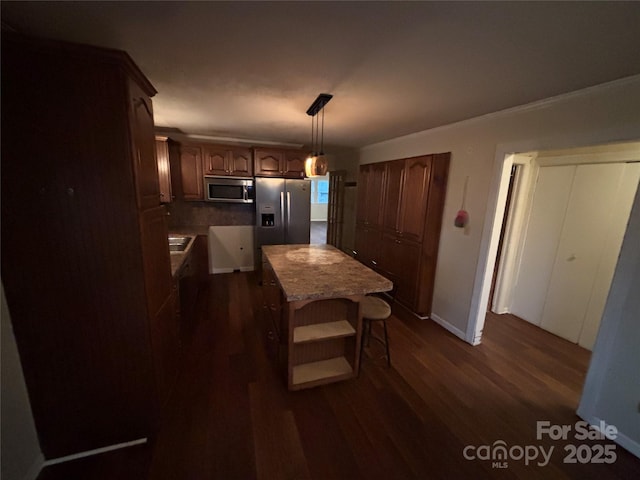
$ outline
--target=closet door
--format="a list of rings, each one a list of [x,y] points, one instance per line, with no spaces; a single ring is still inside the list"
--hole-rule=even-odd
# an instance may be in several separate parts
[[[640,179],[640,163],[626,163],[624,167],[620,184],[609,225],[601,259],[596,276],[583,326],[578,341],[579,345],[590,350],[593,348],[603,314],[605,305],[622,245],[635,195]]]
[[[618,214],[615,210],[618,193],[626,164],[592,164],[577,166],[566,211],[562,230],[549,284],[541,322],[541,327],[577,344],[585,320],[606,243],[612,224],[612,219]]]
[[[541,167],[539,171],[522,254],[517,283],[514,292],[511,308],[512,313],[536,325],[540,325],[548,287],[552,272],[559,240],[563,226],[566,208],[576,166],[559,166],[557,167]]]

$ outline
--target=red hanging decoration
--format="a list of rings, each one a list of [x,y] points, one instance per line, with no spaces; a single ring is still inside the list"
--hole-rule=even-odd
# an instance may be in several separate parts
[[[454,222],[455,227],[462,228],[466,227],[469,221],[469,215],[465,208],[467,189],[469,177],[467,175],[465,182],[463,193],[462,203],[461,207],[456,216]]]

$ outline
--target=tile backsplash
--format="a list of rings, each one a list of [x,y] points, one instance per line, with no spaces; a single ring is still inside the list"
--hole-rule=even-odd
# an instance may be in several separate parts
[[[227,225],[255,225],[255,204],[211,203],[213,202],[186,202],[177,200],[167,205],[168,217],[168,225],[170,229],[174,228],[190,226]]]

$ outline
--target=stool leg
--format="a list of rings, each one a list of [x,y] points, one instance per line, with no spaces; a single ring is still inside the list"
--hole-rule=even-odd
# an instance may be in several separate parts
[[[385,340],[385,346],[386,350],[387,362],[388,367],[392,366],[391,365],[390,353],[389,346],[389,340],[388,336],[386,320],[383,320],[383,324]]]
[[[366,319],[363,319],[363,323],[362,330],[360,346],[359,359],[358,377],[359,377],[361,369],[362,369],[362,362],[364,346],[365,339],[367,331],[367,323]]]

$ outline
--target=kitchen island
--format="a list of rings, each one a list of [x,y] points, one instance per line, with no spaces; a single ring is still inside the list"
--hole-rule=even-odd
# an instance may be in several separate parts
[[[365,294],[392,290],[392,282],[330,245],[267,245],[262,247],[263,259],[263,283],[266,305],[273,323],[271,332],[278,344],[279,356],[286,374],[288,389],[295,390],[352,378],[357,375],[359,367],[359,356],[362,322],[360,303]]]

